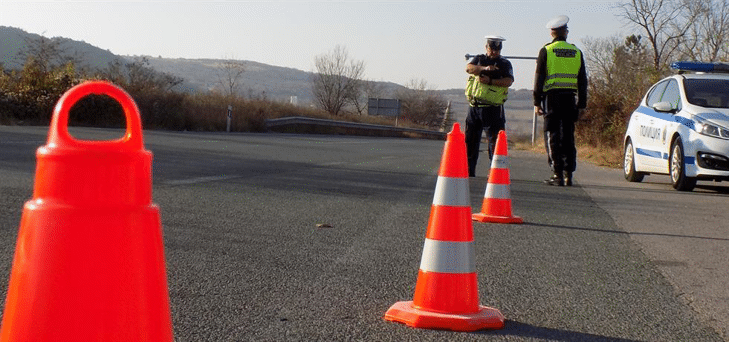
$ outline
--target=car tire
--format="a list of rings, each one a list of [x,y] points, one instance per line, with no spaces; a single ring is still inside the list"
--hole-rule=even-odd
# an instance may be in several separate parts
[[[624,155],[624,166],[623,170],[625,179],[630,182],[641,182],[645,174],[640,172],[636,172],[635,167],[635,157],[632,142],[629,138],[625,144]]]
[[[674,189],[681,191],[692,191],[696,184],[696,178],[686,177],[685,170],[684,153],[682,141],[681,137],[677,137],[671,145],[671,154],[669,158],[669,172]]]

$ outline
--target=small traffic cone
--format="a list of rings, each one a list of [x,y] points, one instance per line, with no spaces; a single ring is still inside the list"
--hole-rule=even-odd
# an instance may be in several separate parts
[[[484,329],[501,329],[504,325],[504,317],[499,310],[479,305],[478,299],[477,276],[475,271],[473,230],[472,226],[465,138],[457,122],[448,136],[444,149],[429,220],[423,252],[413,300],[398,302],[391,306],[384,316],[385,320],[399,322],[415,328],[440,329],[459,331],[474,331]]]
[[[84,83],[72,88],[62,96],[55,108],[50,126],[47,144],[37,149],[37,163],[33,198],[26,203],[23,210],[0,331],[0,341],[172,341],[173,337],[159,209],[152,201],[152,154],[144,149],[139,111],[131,97],[121,89],[107,82],[94,81]],[[124,111],[127,125],[125,136],[112,141],[87,141],[74,139],[68,132],[68,118],[71,107],[80,99],[90,94],[105,94],[119,102]]]
[[[499,133],[492,163],[482,206],[481,212],[472,215],[473,221],[500,223],[523,223],[522,218],[513,216],[510,195],[510,179],[508,166],[507,145],[507,139],[505,131],[501,130]]]

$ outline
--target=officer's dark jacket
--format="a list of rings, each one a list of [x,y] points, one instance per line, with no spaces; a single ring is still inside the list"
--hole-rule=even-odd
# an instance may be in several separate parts
[[[546,46],[556,41],[565,41],[565,38],[558,37],[540,49],[536,65],[534,89],[533,91],[534,105],[538,106],[542,104],[547,93],[543,93],[543,87],[545,82],[547,70],[547,55]],[[582,62],[578,74],[577,87],[578,85],[577,94],[578,98],[577,105],[578,108],[585,108],[587,103],[587,79],[584,60],[584,54],[581,54]],[[558,89],[557,89],[552,91],[563,91]]]
[[[499,69],[492,71],[488,71],[484,74],[493,79],[509,78],[514,79],[513,73],[513,69],[511,63],[506,59],[502,57],[495,58],[491,58],[485,54],[476,55],[469,63],[480,66],[487,66],[494,65]]]

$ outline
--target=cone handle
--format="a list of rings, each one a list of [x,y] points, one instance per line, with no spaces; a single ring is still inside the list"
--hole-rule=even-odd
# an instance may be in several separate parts
[[[68,90],[61,98],[55,107],[49,130],[48,146],[57,145],[72,147],[80,147],[84,148],[97,146],[104,147],[104,146],[134,150],[143,149],[143,144],[140,114],[138,108],[130,95],[120,88],[106,81],[89,81],[80,84]],[[70,135],[68,128],[69,111],[74,104],[84,97],[91,94],[96,95],[106,95],[114,99],[122,106],[126,120],[126,131],[123,137],[115,140],[105,141],[91,141],[79,140]]]

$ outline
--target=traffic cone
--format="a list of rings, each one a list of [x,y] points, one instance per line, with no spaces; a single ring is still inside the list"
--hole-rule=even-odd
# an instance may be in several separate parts
[[[173,336],[166,276],[159,208],[152,202],[151,153],[144,149],[139,111],[131,97],[121,89],[107,82],[93,81],[74,86],[62,96],[55,108],[50,126],[47,144],[37,149],[37,163],[33,198],[26,203],[23,210],[0,331],[0,341],[173,341]],[[119,102],[124,111],[127,125],[125,135],[118,140],[106,141],[75,140],[68,132],[69,109],[80,99],[90,94],[105,94]]]
[[[482,206],[481,212],[472,215],[472,220],[482,222],[507,223],[523,223],[522,218],[513,216],[512,211],[510,195],[510,179],[508,166],[507,145],[507,139],[505,131],[501,130],[499,133],[492,163]]]
[[[457,122],[448,136],[444,149],[429,220],[423,252],[413,300],[398,302],[391,306],[384,316],[385,320],[403,323],[411,327],[460,331],[474,331],[484,329],[501,329],[504,325],[504,317],[499,310],[479,305],[478,299],[477,276],[475,271],[473,230],[472,226],[465,138]]]

